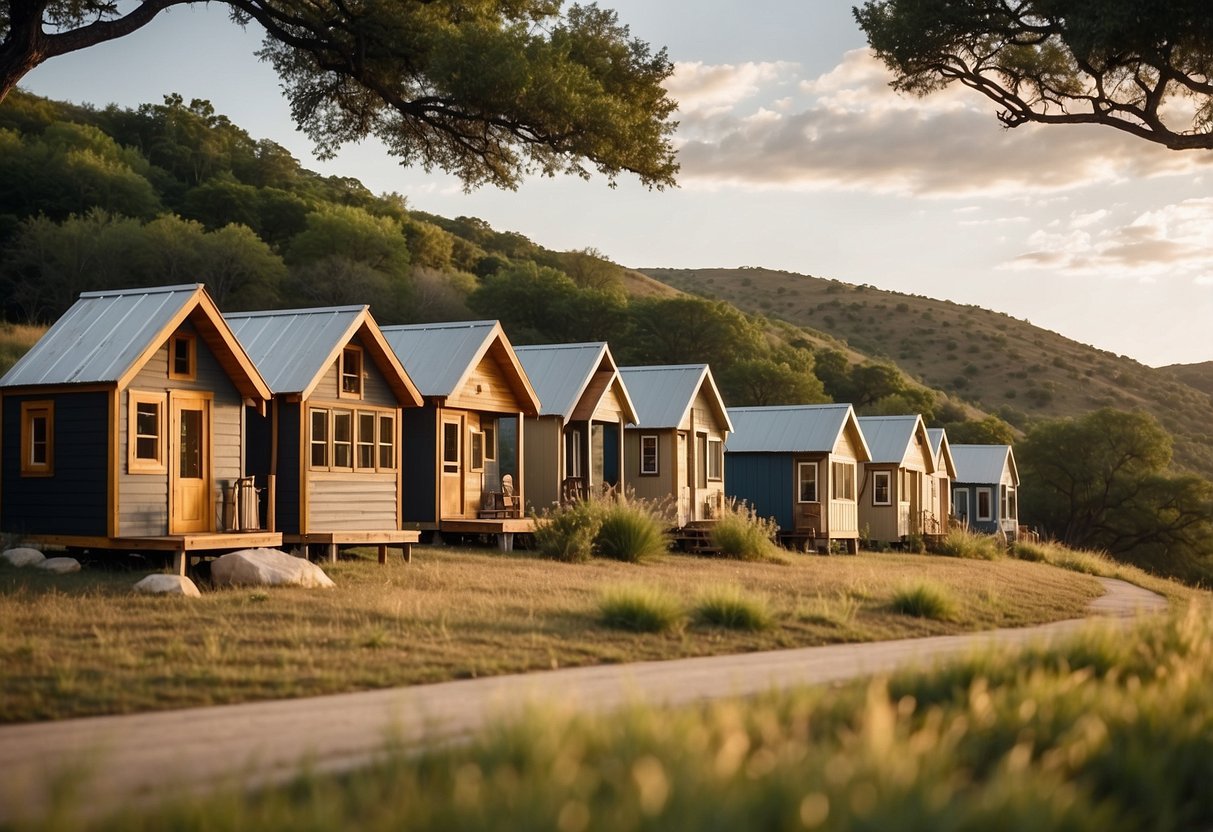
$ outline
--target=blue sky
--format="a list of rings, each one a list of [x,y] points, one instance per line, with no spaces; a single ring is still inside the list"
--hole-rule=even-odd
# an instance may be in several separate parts
[[[333,161],[317,162],[305,137],[295,131],[272,70],[254,57],[260,33],[232,26],[220,6],[174,9],[136,36],[49,62],[28,75],[23,85],[36,93],[79,102],[135,106],[173,92],[206,99],[255,136],[274,139],[316,171],[357,177],[374,191],[397,191],[415,208],[447,216],[474,215],[554,249],[595,248],[622,265],[675,267],[764,266],[982,305],[1149,364],[1213,360],[1213,195],[1213,154],[1167,151],[1097,126],[1001,129],[984,99],[962,90],[916,100],[895,95],[851,18],[849,3],[836,0],[697,0],[607,0],[637,37],[667,48],[677,68],[669,88],[679,102],[680,187],[659,193],[625,180],[612,190],[601,180],[533,179],[514,192],[483,189],[467,195],[452,177],[402,168],[374,141],[346,148]]]

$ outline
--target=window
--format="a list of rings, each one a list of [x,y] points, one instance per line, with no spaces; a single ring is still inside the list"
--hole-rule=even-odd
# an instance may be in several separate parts
[[[855,463],[841,462],[834,462],[832,465],[833,485],[832,498],[842,500],[855,500]]]
[[[360,469],[374,469],[376,462],[376,437],[377,419],[375,413],[359,411],[355,420],[357,428],[355,440],[356,448],[356,467]]]
[[[353,453],[352,420],[353,414],[349,411],[341,411],[333,410],[332,415],[332,468],[353,468]]]
[[[166,398],[164,394],[130,391],[128,398],[128,473],[162,473],[167,471],[164,452]]]
[[[817,481],[817,473],[818,467],[816,462],[798,462],[797,467],[797,494],[799,503],[813,503],[818,502]]]
[[[566,436],[566,477],[580,478],[582,474],[582,443],[580,430],[571,430]]]
[[[339,369],[340,383],[339,396],[345,398],[361,398],[363,381],[362,366],[362,351],[356,347],[346,347],[342,352]]]
[[[50,401],[29,401],[21,403],[21,475],[26,476],[53,476],[54,414],[54,403]]]
[[[1017,493],[1016,489],[1012,487],[1008,487],[1007,494],[1007,504],[1003,515],[1004,519],[1015,521],[1017,520]]]
[[[494,422],[487,424],[482,421],[482,431],[484,435],[484,455],[485,459],[491,461],[497,459],[496,430],[496,423]]]
[[[887,471],[874,471],[873,475],[872,505],[876,506],[886,506],[891,505],[891,474]]]
[[[470,470],[475,471],[482,471],[484,468],[484,435],[481,431],[471,430],[469,436],[469,458]]]
[[[992,492],[992,488],[978,488],[976,491],[976,520],[988,521],[993,519]]]
[[[329,464],[329,411],[325,409],[311,409],[311,466],[315,468],[327,468]]]
[[[458,422],[443,422],[443,473],[459,474],[460,466],[460,426]]]
[[[394,451],[395,443],[394,416],[381,414],[378,416],[379,430],[377,439],[378,445],[378,462],[381,469],[395,469],[395,455]]]
[[[182,334],[176,334],[169,341],[169,366],[168,375],[170,379],[179,380],[194,380],[196,376],[196,340],[192,335]]]
[[[723,478],[723,441],[718,439],[709,439],[708,444],[708,479],[712,481],[721,481]]]
[[[953,495],[953,510],[956,517],[963,525],[968,526],[969,512],[969,492],[966,490],[956,490]]]
[[[311,408],[310,413],[311,428],[310,439],[310,466],[315,469],[334,470],[338,469],[374,471],[391,470],[395,468],[395,420],[393,415],[374,411],[331,410],[326,408]]]
[[[640,475],[655,475],[659,474],[658,451],[659,444],[657,435],[641,435],[640,440]]]

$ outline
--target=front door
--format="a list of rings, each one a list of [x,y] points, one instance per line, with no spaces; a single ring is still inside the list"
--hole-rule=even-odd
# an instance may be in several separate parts
[[[464,516],[464,469],[463,420],[457,415],[442,417],[442,459],[440,516],[453,518]]]
[[[213,531],[212,493],[210,463],[210,402],[207,398],[174,394],[171,398],[169,435],[172,446],[170,450],[170,491],[169,534]]]

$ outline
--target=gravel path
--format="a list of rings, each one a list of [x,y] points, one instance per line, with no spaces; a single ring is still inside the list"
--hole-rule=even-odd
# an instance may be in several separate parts
[[[1020,645],[1069,634],[1087,625],[1086,618],[1026,628],[996,630],[960,635],[805,648],[721,656],[568,669],[309,698],[4,726],[0,726],[0,822],[43,814],[52,804],[56,779],[71,778],[75,804],[96,813],[170,795],[179,790],[198,792],[226,785],[263,785],[291,778],[305,761],[313,771],[339,771],[365,765],[391,745],[412,749],[464,738],[528,702],[549,702],[590,711],[606,711],[631,702],[677,705],[707,699],[752,694],[795,685],[833,683],[938,660],[990,645]],[[1108,592],[1090,605],[1091,615],[1128,623],[1138,614],[1164,611],[1167,602],[1159,595],[1119,580],[1101,579]]]

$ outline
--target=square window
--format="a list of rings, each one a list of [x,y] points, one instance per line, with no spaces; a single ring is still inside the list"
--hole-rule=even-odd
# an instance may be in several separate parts
[[[128,473],[162,473],[166,471],[165,452],[165,436],[166,396],[162,394],[130,391],[128,398]]]

